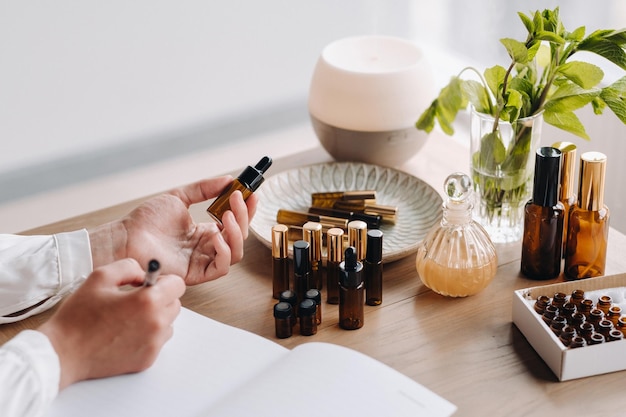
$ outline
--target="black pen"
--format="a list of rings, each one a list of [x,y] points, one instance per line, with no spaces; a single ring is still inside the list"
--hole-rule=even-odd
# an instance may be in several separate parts
[[[160,267],[160,263],[155,259],[153,259],[149,261],[148,268],[146,272],[143,286],[151,286],[155,284],[158,275],[158,271]]]

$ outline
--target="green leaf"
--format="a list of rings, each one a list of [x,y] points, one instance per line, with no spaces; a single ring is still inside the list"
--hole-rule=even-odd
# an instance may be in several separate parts
[[[576,115],[572,112],[554,112],[546,109],[543,116],[545,122],[560,129],[567,131],[589,141],[590,139],[586,132],[584,127]]]
[[[626,124],[626,77],[623,77],[601,91],[600,96],[605,103],[622,122]]]
[[[583,90],[577,85],[570,82],[560,85],[556,91],[545,104],[544,107],[547,111],[568,113],[583,107],[593,101],[593,99],[600,94],[600,89],[592,90]]]
[[[510,89],[507,95],[504,111],[509,116],[505,119],[513,123],[516,119],[517,120],[523,107],[523,97],[521,93],[514,89]]]
[[[606,107],[607,106],[605,101],[600,97],[597,97],[591,102],[594,113],[594,114],[599,115],[603,114],[603,112]]]
[[[437,98],[431,104],[422,114],[416,123],[416,129],[427,131],[425,132],[430,133],[434,127],[437,109]]]
[[[508,38],[504,38],[499,41],[505,46],[505,47],[510,57],[516,62],[521,63],[525,63],[529,61],[528,54],[528,50],[525,45],[525,44],[514,39]]]
[[[486,134],[481,138],[480,167],[487,170],[494,170],[497,166],[503,162],[506,156],[506,151],[500,136],[500,131],[498,130],[495,132],[491,132]]]
[[[591,52],[603,57],[604,58],[617,65],[621,68],[626,70],[626,51],[617,43],[611,40],[600,37],[596,37],[592,34],[581,42],[578,46],[578,50],[582,50]]]
[[[438,120],[441,121],[442,117],[450,125],[455,119],[458,111],[467,107],[467,101],[463,94],[461,86],[463,82],[459,77],[453,77],[448,85],[441,90],[438,100]]]
[[[500,87],[504,81],[504,78],[506,74],[506,70],[501,66],[497,65],[484,70],[484,77],[488,86],[492,93],[496,98],[501,96]]]
[[[612,31],[611,32],[606,34],[605,38],[613,42],[618,45],[626,45],[626,28],[624,28],[624,29]]]
[[[482,113],[491,114],[491,104],[487,89],[482,83],[472,80],[467,80],[463,82],[462,87],[464,94],[473,105],[477,112]]]
[[[557,71],[584,89],[589,89],[597,85],[604,78],[604,72],[597,66],[586,62],[576,61],[571,61],[559,66]]]
[[[565,43],[565,39],[564,39],[560,36],[554,33],[546,31],[542,31],[537,33],[535,37],[536,39],[551,42],[556,44],[561,45]]]
[[[586,30],[585,26],[581,26],[576,29],[572,32],[567,34],[565,37],[566,40],[573,42],[578,42],[583,41]]]
[[[518,15],[522,21],[528,32],[528,33],[532,34],[534,31],[534,25],[532,19],[524,14],[525,13],[518,12]]]

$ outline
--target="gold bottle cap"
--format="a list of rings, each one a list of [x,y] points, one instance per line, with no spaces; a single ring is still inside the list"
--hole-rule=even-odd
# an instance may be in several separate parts
[[[343,241],[344,233],[343,229],[339,228],[332,228],[327,231],[328,257],[328,262],[340,263],[343,259]]]
[[[303,239],[309,243],[310,247],[310,255],[311,261],[322,261],[322,224],[315,222],[308,222],[303,225]]]
[[[551,146],[560,150],[562,154],[562,162],[560,182],[561,186],[559,198],[562,201],[568,201],[573,195],[575,190],[574,186],[576,154],[577,150],[576,145],[570,142],[556,142]]]
[[[353,220],[348,223],[348,242],[349,246],[353,246],[355,248],[358,262],[364,259],[366,253],[367,233],[367,224],[363,221],[357,220]]]
[[[282,258],[288,258],[288,232],[289,228],[285,225],[281,224],[277,224],[272,227],[272,256],[277,259]]]
[[[579,193],[578,199],[580,208],[590,211],[598,211],[604,207],[604,190],[606,163],[607,158],[605,154],[598,152],[586,152],[581,155],[580,164]]]

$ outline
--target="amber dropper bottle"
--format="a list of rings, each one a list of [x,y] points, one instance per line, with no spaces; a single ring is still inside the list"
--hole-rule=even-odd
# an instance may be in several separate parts
[[[287,238],[288,228],[286,225],[279,224],[272,227],[272,257],[273,261],[272,265],[273,275],[273,298],[279,299],[282,292],[289,289],[289,270],[288,247],[288,236]]]
[[[309,243],[303,240],[300,240],[293,243],[294,280],[294,291],[296,294],[298,304],[306,298],[306,292],[311,288],[310,277],[310,266],[309,261],[310,257],[309,253],[310,249]]]
[[[357,260],[356,249],[350,245],[345,251],[345,259],[340,265],[340,277],[339,284],[340,288],[339,315],[339,324],[341,328],[349,330],[360,329],[364,323],[364,293],[363,264]]]
[[[561,161],[561,151],[551,147],[541,147],[536,152],[534,183],[532,199],[525,204],[524,211],[524,228],[522,244],[521,267],[522,273],[532,279],[543,280],[555,278],[561,273],[564,207],[558,199]]]
[[[322,289],[324,280],[323,276],[322,259],[322,224],[315,222],[308,222],[303,225],[303,239],[309,243],[310,247],[309,251],[311,272],[311,288]]]
[[[272,158],[265,156],[253,167],[249,166],[243,170],[239,176],[227,187],[222,192],[208,208],[207,211],[211,217],[221,225],[222,217],[225,211],[230,210],[230,205],[229,198],[232,193],[237,190],[241,191],[244,201],[265,181],[263,175],[272,164]]]
[[[609,209],[604,203],[604,188],[606,164],[606,155],[599,152],[587,152],[581,155],[578,195],[578,202],[570,209],[565,260],[565,277],[570,280],[594,277],[604,275],[605,268],[610,214]]]
[[[366,256],[364,262],[364,267],[366,294],[366,303],[372,306],[376,306],[382,304],[383,290],[383,265],[382,261],[383,247],[383,231],[376,229],[367,231]]]
[[[344,231],[340,228],[330,228],[327,233],[327,262],[326,266],[327,280],[327,303],[332,304],[339,304],[339,268],[340,264],[343,260],[343,243]]]
[[[568,222],[570,208],[576,203],[575,182],[575,169],[577,148],[576,145],[570,142],[556,142],[551,146],[560,150],[562,154],[560,182],[559,200],[563,205],[564,209],[563,230],[563,245],[562,256],[565,256],[567,240]]]

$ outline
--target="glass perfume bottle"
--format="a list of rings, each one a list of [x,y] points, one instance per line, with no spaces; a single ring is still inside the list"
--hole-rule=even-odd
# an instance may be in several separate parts
[[[567,240],[568,220],[569,209],[576,203],[575,183],[575,173],[576,155],[577,149],[576,145],[570,142],[556,142],[551,146],[560,150],[562,154],[560,182],[559,200],[562,204],[564,208],[562,250],[562,257],[565,257],[565,252]]]
[[[424,285],[439,294],[454,297],[462,297],[475,294],[484,289],[493,279],[497,270],[497,257],[494,245],[484,228],[472,219],[472,185],[469,176],[462,173],[453,173],[444,181],[444,188],[447,198],[443,205],[443,217],[440,224],[434,226],[419,246],[416,259],[417,272]]]
[[[530,279],[544,280],[556,278],[561,272],[564,207],[558,198],[562,154],[560,150],[550,147],[542,147],[536,150],[534,181],[532,199],[527,202],[524,207],[524,224],[521,257],[521,272]]]
[[[610,212],[608,207],[604,203],[604,187],[607,156],[599,152],[585,152],[580,159],[580,166],[578,202],[570,209],[565,260],[565,277],[571,280],[588,278],[604,275],[606,259]]]

